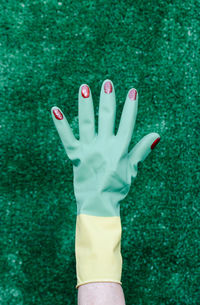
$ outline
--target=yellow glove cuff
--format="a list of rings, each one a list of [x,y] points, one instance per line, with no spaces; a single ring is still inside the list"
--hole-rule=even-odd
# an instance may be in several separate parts
[[[76,288],[84,284],[94,282],[115,282],[121,284],[122,263],[121,248],[121,221],[119,216],[107,217],[101,217],[82,214],[78,214],[76,221],[76,236],[75,245],[76,261],[77,283]]]

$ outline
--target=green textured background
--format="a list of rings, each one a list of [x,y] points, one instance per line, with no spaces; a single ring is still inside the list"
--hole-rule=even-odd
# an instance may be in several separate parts
[[[139,109],[135,131],[130,148],[142,137],[150,132],[158,132],[161,136],[161,142],[140,168],[138,176],[128,195],[121,204],[123,273],[122,280],[127,305],[169,305],[200,305],[200,224],[198,151],[199,143],[199,59],[200,1],[61,1],[22,1],[0,0],[0,100],[1,112],[0,139],[1,171],[0,234],[0,305],[46,305],[77,304],[75,262],[75,237],[76,203],[74,198],[72,165],[64,151],[51,117],[50,108],[55,105],[61,107],[78,139],[78,88],[83,83],[87,83],[91,88],[95,107],[96,125],[101,84],[107,77],[114,82],[117,99],[117,129],[127,91],[134,86],[139,92]]]

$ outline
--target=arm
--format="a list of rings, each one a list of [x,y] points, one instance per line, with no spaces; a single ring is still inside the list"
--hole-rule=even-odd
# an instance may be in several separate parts
[[[118,299],[120,305],[125,303],[123,295],[121,279],[122,266],[121,247],[121,234],[120,201],[124,199],[128,193],[133,179],[137,177],[137,171],[138,163],[144,160],[159,141],[161,137],[156,133],[151,133],[142,138],[133,148],[129,153],[128,149],[131,139],[136,119],[138,103],[138,96],[137,92],[134,88],[129,91],[124,106],[117,135],[114,134],[114,128],[116,112],[116,104],[114,87],[111,81],[107,80],[102,84],[100,99],[98,129],[98,135],[95,131],[94,112],[91,91],[87,85],[82,85],[79,90],[79,133],[80,137],[79,141],[75,138],[67,120],[64,115],[58,107],[52,107],[52,116],[56,127],[68,156],[71,160],[73,164],[74,182],[74,190],[77,206],[76,237],[75,249],[76,259],[77,286],[80,305],[90,304],[86,302],[86,298],[91,298],[91,305],[105,304],[110,304],[111,299],[117,305],[115,301],[117,293],[119,297]]]
[[[125,305],[125,300],[123,290],[121,285],[116,283],[106,283],[100,282],[102,283],[91,283],[83,285],[78,288],[78,305],[86,305],[84,304],[91,305]]]

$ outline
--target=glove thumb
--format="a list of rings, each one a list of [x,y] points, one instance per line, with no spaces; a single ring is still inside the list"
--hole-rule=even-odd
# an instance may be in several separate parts
[[[160,135],[157,133],[150,133],[142,138],[133,148],[129,153],[129,159],[132,166],[137,167],[137,166],[139,162],[143,162],[149,154],[154,148],[158,143],[160,140]]]

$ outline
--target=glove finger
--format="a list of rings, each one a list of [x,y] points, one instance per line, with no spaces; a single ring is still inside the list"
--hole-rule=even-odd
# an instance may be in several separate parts
[[[80,142],[85,143],[91,143],[95,136],[95,120],[93,103],[91,90],[90,89],[88,85],[84,84],[82,84],[79,89],[78,99],[79,101],[78,111],[79,123],[79,132]]]
[[[138,95],[136,89],[132,88],[133,89],[130,89],[127,95],[126,99],[121,116],[121,117],[118,130],[116,137],[117,137],[120,144],[120,145],[124,151],[127,151],[131,140],[136,120],[137,113],[138,107]]]
[[[150,133],[142,138],[133,148],[129,153],[129,159],[132,165],[137,164],[139,163],[137,162],[143,162],[145,159],[160,140],[160,135],[157,133]]]
[[[102,137],[107,138],[110,136],[114,135],[115,124],[116,110],[116,106],[115,91],[114,86],[111,80],[107,79],[103,82],[101,89],[100,98],[99,108],[98,121],[98,136]]]
[[[73,154],[78,146],[79,146],[79,142],[75,137],[71,128],[66,118],[59,108],[56,106],[55,106],[51,108],[51,112],[54,123],[62,142],[69,158],[71,159]]]

